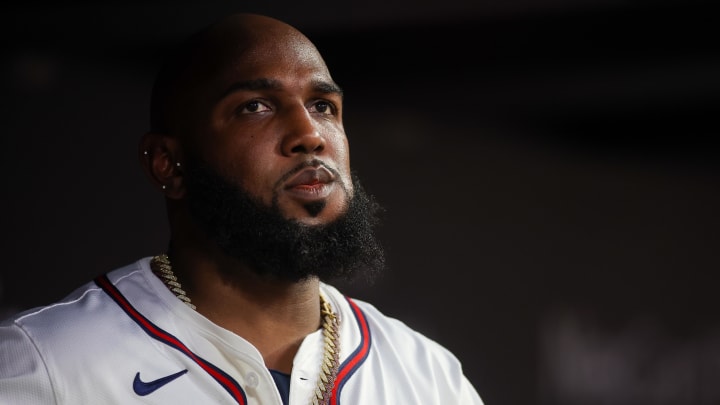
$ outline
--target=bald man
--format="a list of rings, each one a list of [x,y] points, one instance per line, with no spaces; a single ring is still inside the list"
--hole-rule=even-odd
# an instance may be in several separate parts
[[[166,62],[153,87],[150,131],[140,139],[139,157],[144,170],[166,199],[170,233],[167,251],[99,276],[58,303],[23,312],[0,324],[0,404],[483,404],[478,394],[462,372],[461,364],[448,350],[396,320],[385,316],[369,303],[347,297],[327,283],[333,279],[372,275],[384,266],[383,251],[374,234],[378,205],[364,191],[350,167],[348,142],[343,127],[343,95],[313,43],[293,27],[275,19],[250,13],[228,16],[188,39]]]

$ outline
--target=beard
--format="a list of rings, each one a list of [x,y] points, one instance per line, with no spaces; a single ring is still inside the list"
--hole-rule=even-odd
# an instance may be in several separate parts
[[[353,194],[349,199],[345,213],[335,220],[327,224],[310,226],[284,217],[277,203],[276,192],[270,207],[203,163],[187,162],[185,173],[190,213],[193,218],[224,253],[245,264],[263,278],[296,282],[315,276],[324,281],[335,279],[350,280],[361,274],[369,281],[385,266],[384,251],[373,230],[380,223],[377,216],[382,209],[362,188],[356,174],[352,172]],[[313,216],[323,209],[324,204],[310,204],[304,208]],[[344,191],[348,195],[347,188],[341,184]]]

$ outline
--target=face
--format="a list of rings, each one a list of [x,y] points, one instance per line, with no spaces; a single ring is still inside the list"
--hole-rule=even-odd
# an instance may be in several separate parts
[[[180,83],[189,84],[185,99],[169,98],[177,105],[184,105],[186,114],[174,114],[187,124],[177,133],[184,143],[183,172],[185,195],[191,217],[226,254],[247,264],[259,274],[268,277],[295,281],[311,277],[326,279],[357,274],[360,269],[367,275],[383,267],[383,252],[373,233],[378,207],[351,175],[347,142],[342,123],[342,95],[316,49],[306,38],[290,27],[265,20],[244,20],[242,25],[217,27],[195,49],[200,55],[193,54],[193,63]]]
[[[189,157],[207,163],[216,172],[266,206],[275,206],[284,217],[308,225],[323,225],[337,219],[346,209],[353,192],[347,142],[342,122],[342,94],[332,79],[319,53],[307,39],[291,31],[281,29],[264,33],[261,39],[245,39],[243,43],[232,47],[234,53],[224,57],[226,69],[215,73],[197,92],[200,107],[192,146],[188,151]]]

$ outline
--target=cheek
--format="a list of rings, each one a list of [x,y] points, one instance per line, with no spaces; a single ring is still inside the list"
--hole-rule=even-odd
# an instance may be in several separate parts
[[[352,193],[353,187],[351,177],[351,168],[350,161],[349,146],[347,138],[343,137],[343,139],[339,141],[336,146],[336,159],[337,169],[342,176],[343,180],[348,192]]]
[[[240,185],[250,194],[258,198],[264,203],[269,205],[272,201],[275,184],[277,180],[282,174],[282,168],[277,167],[274,160],[265,155],[264,156],[258,152],[248,155],[243,155],[242,158],[235,159],[234,166],[234,173]]]
[[[239,142],[232,144],[219,145],[214,154],[215,158],[208,162],[227,178],[251,195],[260,199],[263,203],[270,204],[273,195],[267,190],[272,190],[273,182],[273,176],[277,177],[276,171],[280,170],[274,166],[275,160],[269,155],[273,150],[272,145],[260,144],[248,142]]]

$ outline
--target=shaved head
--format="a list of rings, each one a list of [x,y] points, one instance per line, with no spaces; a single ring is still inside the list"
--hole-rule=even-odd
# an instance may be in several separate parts
[[[205,111],[206,106],[216,101],[222,90],[215,86],[243,65],[250,65],[271,55],[275,55],[286,62],[293,59],[302,62],[310,59],[317,60],[325,67],[325,63],[316,48],[308,38],[295,28],[274,18],[255,14],[241,13],[228,16],[198,32],[182,43],[167,59],[156,78],[152,92],[150,125],[153,132],[183,137],[195,132],[194,129],[203,124],[197,120]]]

